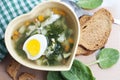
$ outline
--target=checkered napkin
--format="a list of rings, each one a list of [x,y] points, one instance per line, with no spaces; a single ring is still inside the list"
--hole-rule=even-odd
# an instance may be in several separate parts
[[[43,0],[0,0],[0,61],[3,60],[3,59],[7,53],[8,53],[4,43],[4,36],[5,30],[10,21],[15,18],[15,17],[28,12],[35,6]]]

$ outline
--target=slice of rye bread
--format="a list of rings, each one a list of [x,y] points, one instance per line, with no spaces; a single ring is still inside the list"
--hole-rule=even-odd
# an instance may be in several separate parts
[[[103,47],[107,41],[111,31],[111,27],[113,22],[113,18],[109,11],[107,11],[107,10],[103,8],[101,9],[96,12],[95,13],[90,19],[91,20],[86,21],[86,23],[82,26],[81,33],[80,43],[78,43],[87,49],[90,50],[95,50],[99,49]]]
[[[90,20],[91,16],[87,15],[84,15],[80,17],[79,20],[81,28],[80,26],[81,30],[82,29],[84,24],[89,20]]]
[[[95,51],[91,50],[88,50],[83,47],[80,45],[78,45],[77,52],[76,51],[76,56],[81,55],[85,55],[86,56],[91,54]]]
[[[80,27],[81,33],[83,28],[84,30],[84,26],[83,25],[88,21],[89,21],[92,16],[86,15],[81,16],[79,19]],[[80,40],[78,45],[82,45],[80,43]]]
[[[88,55],[92,53],[93,53],[93,51],[85,49],[84,47],[80,45],[80,44],[79,42],[76,54],[76,56],[81,55]],[[79,18],[80,25],[81,27],[80,26],[81,29],[79,30],[82,30],[82,26],[89,20],[90,20],[91,16],[87,15],[85,15]]]
[[[36,80],[35,76],[29,73],[24,73],[26,72],[22,73],[19,77],[18,80]]]
[[[16,77],[17,79],[17,75],[21,65],[17,62],[14,60],[12,60],[8,66],[7,68],[7,72],[10,76],[10,77],[14,79],[12,80],[17,80]]]

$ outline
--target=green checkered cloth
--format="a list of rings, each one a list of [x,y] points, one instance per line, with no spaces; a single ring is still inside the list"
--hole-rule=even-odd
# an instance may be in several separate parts
[[[4,43],[4,36],[5,30],[10,21],[15,18],[15,17],[28,12],[35,6],[43,0],[0,0],[0,60],[1,62],[6,55],[8,53]]]

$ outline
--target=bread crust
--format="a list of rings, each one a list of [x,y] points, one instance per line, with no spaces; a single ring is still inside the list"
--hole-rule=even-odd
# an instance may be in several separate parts
[[[80,17],[79,20],[81,28],[80,26],[81,30],[82,29],[84,24],[89,20],[90,20],[91,16],[87,15],[84,15]]]
[[[93,53],[95,51],[85,49],[85,48],[80,45],[78,45],[77,52],[76,51],[76,56],[80,55],[84,55],[87,56]]]

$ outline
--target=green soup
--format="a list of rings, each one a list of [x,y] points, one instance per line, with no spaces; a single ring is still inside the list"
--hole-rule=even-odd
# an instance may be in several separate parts
[[[67,14],[64,11],[54,8],[50,9],[47,9],[41,13],[32,20],[27,21],[23,24],[17,29],[14,31],[12,36],[11,37],[12,40],[15,46],[16,47],[14,47],[19,56],[20,56],[24,59],[28,60],[36,64],[41,65],[54,65],[65,64],[66,62],[69,58],[71,54],[71,49],[72,51],[74,41],[73,39],[74,35],[72,30],[68,24],[67,18]],[[44,39],[41,37],[36,35],[41,35],[45,38]],[[37,42],[35,42],[36,40],[34,39],[37,39]],[[27,43],[29,42],[30,44]],[[35,36],[37,37],[34,37]],[[26,47],[23,47],[24,46]],[[38,46],[40,47],[37,47]]]

